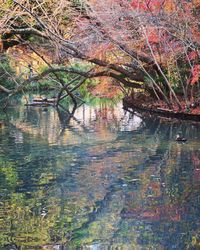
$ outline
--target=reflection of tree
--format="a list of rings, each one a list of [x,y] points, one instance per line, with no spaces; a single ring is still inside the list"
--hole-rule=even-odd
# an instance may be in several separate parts
[[[162,166],[166,165],[166,162],[169,156],[168,144],[163,143],[162,139],[157,146],[157,144],[155,155],[148,154],[143,164],[139,164],[137,168],[137,165],[131,173],[129,170],[128,177],[134,178],[133,177],[135,174],[135,170],[139,169],[138,170],[139,174],[144,174],[143,180],[146,181],[151,173],[152,170],[152,166],[155,166],[153,170],[157,171],[158,175]],[[143,185],[147,190],[142,190],[142,195],[139,199],[145,198],[148,190],[148,187],[152,186],[154,188],[151,192],[155,192],[155,188],[159,189],[158,194],[160,196],[154,198],[148,199],[145,205],[146,209],[142,208],[142,211],[137,211],[138,219],[140,219],[142,214],[148,219],[150,218],[147,216],[155,216],[156,214],[151,213],[147,211],[148,207],[152,210],[155,206],[155,211],[159,214],[160,205],[159,204],[163,198],[162,192],[164,192],[164,187],[162,191],[162,185],[163,180],[160,175],[159,176],[155,176],[151,175],[153,180],[150,179],[148,184]],[[98,212],[104,210],[101,206],[97,211],[93,212],[92,210],[91,214],[92,215],[88,214],[88,220],[83,224],[81,228],[75,230],[74,232],[76,237],[74,238],[75,242],[77,236],[78,237],[84,241],[84,237],[91,239],[91,235],[101,235],[98,231],[98,214],[102,214]],[[136,188],[137,192],[141,184],[137,184],[137,179],[135,178],[136,181],[132,182],[128,181],[128,185]],[[113,156],[119,154],[124,148],[119,146],[119,148],[115,149]],[[163,215],[166,211],[164,210],[169,210],[169,206],[167,204],[166,208],[163,207],[162,211],[160,211],[161,214],[157,218],[158,221],[159,217]],[[115,234],[113,229],[113,235],[119,236],[120,230]],[[163,135],[163,139],[167,137],[168,131],[165,132],[167,133]],[[89,228],[93,228],[93,233],[90,232]],[[136,145],[142,149],[142,145]],[[101,224],[105,224],[101,219]],[[117,139],[114,144],[117,145]],[[95,225],[95,229],[94,229],[92,225]],[[125,178],[125,183],[128,178]],[[128,136],[130,139],[130,133]],[[147,153],[151,153],[148,150]],[[149,172],[149,166],[151,167]],[[157,198],[159,198],[157,202],[156,201]],[[111,229],[112,222],[110,225]],[[153,141],[151,141],[152,146]],[[156,131],[159,131],[157,128]],[[145,171],[147,174],[145,175]],[[170,211],[169,216],[171,216],[170,213]],[[158,197],[161,196],[161,198]],[[133,215],[136,216],[136,214]],[[145,219],[145,217],[142,218]],[[140,167],[140,172],[139,170]],[[107,236],[108,237],[109,233]]]
[[[142,165],[142,171],[137,173],[133,172],[135,182],[129,193],[127,198],[128,202],[125,206],[122,215],[129,225],[128,221],[132,220],[136,231],[139,224],[141,226],[140,235],[138,238],[138,243],[147,247],[154,245],[158,248],[161,241],[165,249],[169,249],[173,246],[177,249],[186,249],[191,243],[192,237],[196,237],[198,230],[198,222],[194,223],[199,213],[199,202],[197,201],[199,186],[195,185],[193,180],[194,176],[193,172],[191,168],[193,159],[191,153],[194,149],[190,146],[186,144],[177,144],[174,140],[175,135],[180,129],[189,135],[195,135],[195,130],[193,126],[192,131],[188,131],[187,124],[172,124],[168,126],[168,130],[164,130],[165,124],[159,123],[159,130],[155,124],[147,129],[157,131],[154,135],[157,142],[157,146],[155,155],[149,157]],[[136,184],[139,180],[141,196],[138,196],[138,188]],[[199,132],[199,128],[197,125],[196,132]],[[126,239],[128,243],[132,238]],[[180,233],[183,237],[180,240]],[[157,132],[163,134],[156,135]],[[160,138],[160,142],[156,139]],[[120,237],[118,233],[116,237]],[[131,233],[130,237],[134,237]],[[123,224],[124,228],[127,225]],[[189,228],[190,233],[187,232]]]
[[[59,134],[60,138],[64,137],[66,132],[70,132],[69,137],[77,136],[82,139],[78,144],[62,145],[56,144],[49,146],[48,141],[41,136],[33,137],[30,130],[22,130],[25,128],[31,128],[31,118],[36,119],[44,114],[44,124],[49,122],[48,113],[41,113],[37,109],[20,117],[23,128],[12,126],[4,131],[3,139],[4,145],[0,171],[1,200],[0,205],[0,244],[3,248],[7,244],[27,249],[52,246],[56,244],[73,248],[79,248],[84,245],[92,245],[99,241],[100,246],[121,247],[125,249],[136,249],[153,247],[157,249],[170,249],[168,244],[173,244],[178,249],[194,245],[190,239],[197,239],[199,206],[198,192],[199,188],[198,170],[199,152],[199,141],[191,139],[199,136],[199,125],[194,125],[188,129],[187,123],[178,124],[174,123],[167,123],[157,119],[145,118],[139,126],[129,126],[129,117],[124,117],[126,125],[111,108],[110,116],[104,112],[110,112],[108,107],[107,111],[103,111],[103,117],[88,115],[90,122],[87,121],[87,110],[85,110],[85,121],[64,112],[53,113],[57,118],[53,120],[55,127],[59,126]],[[179,144],[174,141],[174,137],[180,129],[189,139],[187,144]],[[101,126],[101,132],[104,136],[110,133],[110,137],[99,138],[95,125]],[[20,131],[23,137],[23,142],[16,142],[15,134]],[[91,140],[85,141],[91,132],[91,126],[94,130]],[[116,120],[115,126],[111,123],[114,116]],[[51,125],[46,124],[46,128]],[[106,115],[106,119],[102,118]]]

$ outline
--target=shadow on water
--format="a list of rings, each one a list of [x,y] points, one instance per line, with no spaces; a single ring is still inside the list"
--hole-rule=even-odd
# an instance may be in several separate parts
[[[107,102],[100,102],[93,106],[87,105],[80,106],[74,113],[52,108],[26,107],[19,105],[9,109],[7,115],[1,113],[1,120],[5,120],[5,126],[0,127],[0,249],[6,249],[177,249],[198,249],[200,226],[199,216],[200,210],[199,202],[200,174],[200,127],[199,123],[169,121],[145,116],[134,115],[123,111],[120,103],[114,105]],[[175,141],[176,134],[181,132],[188,139],[187,143],[179,143]]]

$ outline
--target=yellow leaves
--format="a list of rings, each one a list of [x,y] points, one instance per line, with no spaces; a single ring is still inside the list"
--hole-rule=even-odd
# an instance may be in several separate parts
[[[17,76],[23,77],[23,78],[27,79],[29,74],[29,69],[28,67],[29,63],[32,67],[35,74],[35,72],[40,72],[46,65],[42,58],[42,57],[46,58],[44,59],[50,63],[51,63],[53,57],[50,52],[45,51],[45,50],[40,48],[36,48],[38,52],[43,56],[41,57],[39,56],[28,48],[29,47],[23,46],[15,46],[13,47],[8,49],[8,55],[11,67],[15,70]]]

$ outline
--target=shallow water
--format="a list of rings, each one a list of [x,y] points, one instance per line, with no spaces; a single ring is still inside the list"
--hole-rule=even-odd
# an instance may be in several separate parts
[[[0,128],[0,249],[91,249],[95,250],[104,249],[179,249],[198,249],[200,245],[200,196],[199,192],[200,182],[200,124],[188,122],[175,122],[125,113],[120,105],[106,102],[100,102],[93,106],[89,105],[80,106],[73,118],[63,112],[59,112],[51,108],[25,107],[17,104],[9,109],[7,114],[1,114],[1,119],[5,122]],[[179,131],[188,139],[187,143],[177,143],[174,139]]]

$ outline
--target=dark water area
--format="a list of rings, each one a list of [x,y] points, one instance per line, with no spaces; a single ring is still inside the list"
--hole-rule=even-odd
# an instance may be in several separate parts
[[[131,114],[123,110],[121,103],[115,104],[111,102],[100,101],[92,105],[82,105],[75,113],[74,117],[70,117],[67,113],[59,112],[53,108],[28,107],[16,104],[9,108],[6,114],[2,112],[0,116],[2,122],[0,126],[0,249],[53,249],[59,250],[70,249],[90,249],[94,250],[109,249],[126,250],[167,249],[200,249],[200,124],[183,121],[171,121]],[[177,143],[174,139],[180,131],[189,140],[185,143]]]

